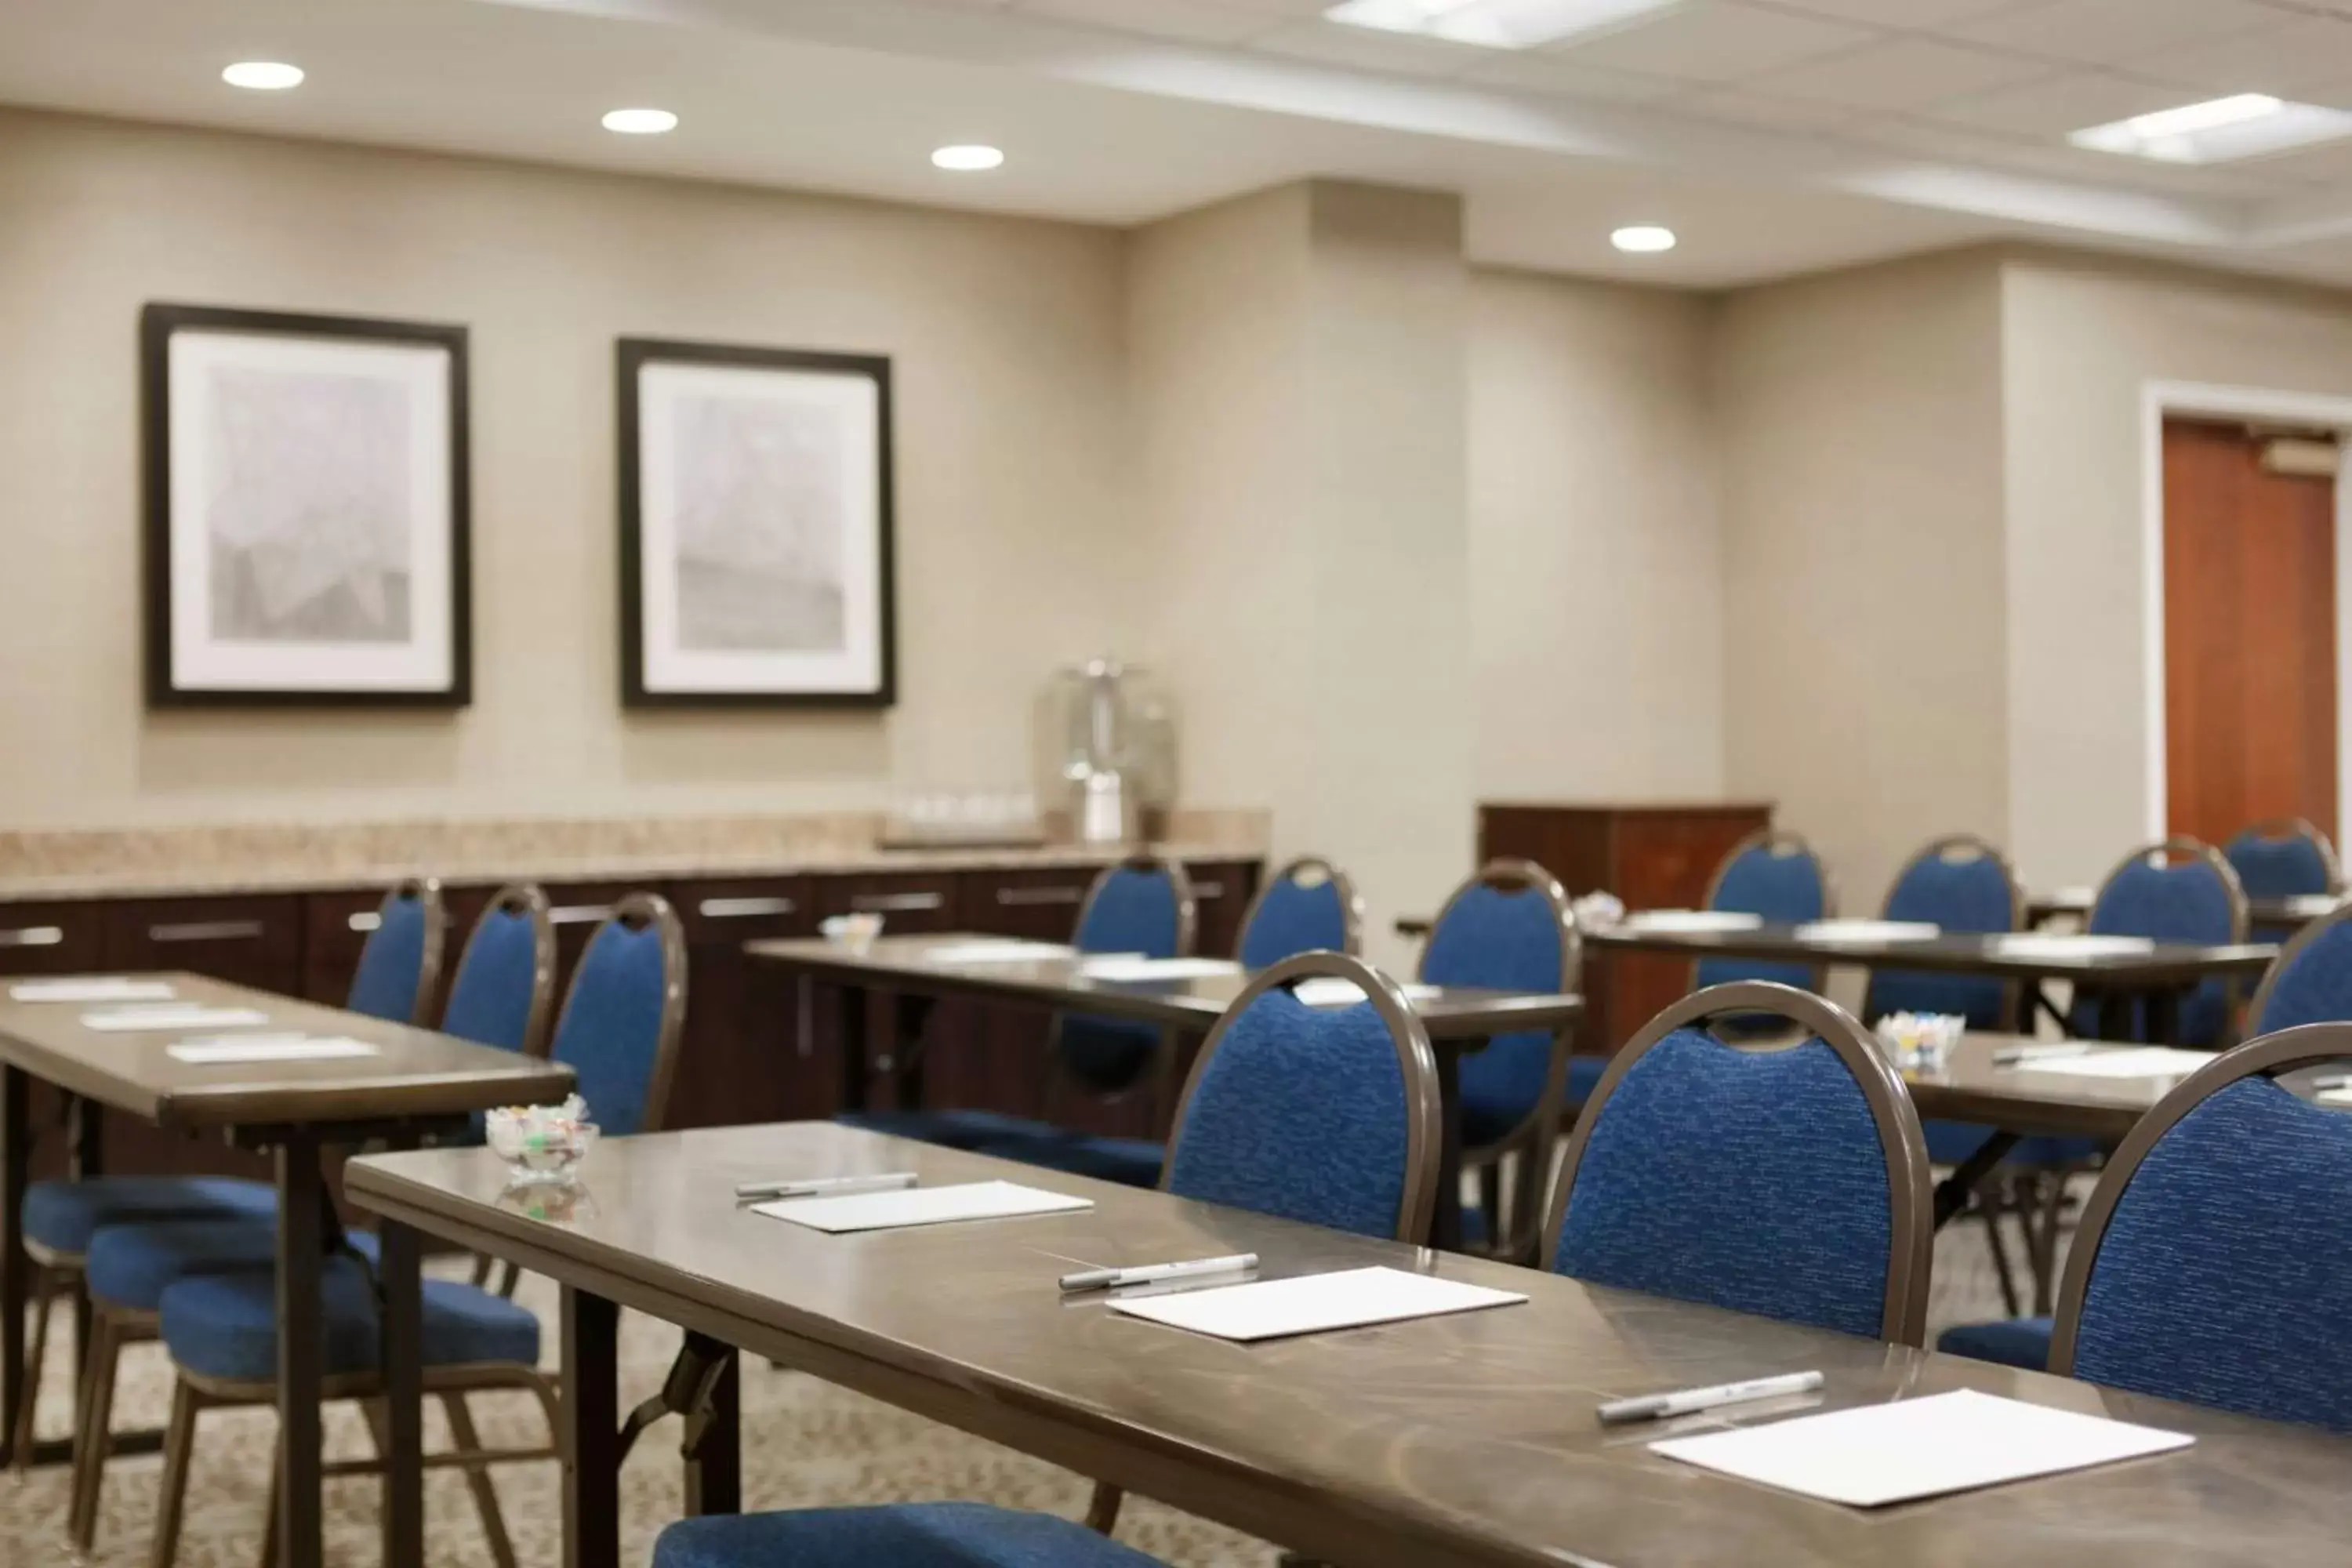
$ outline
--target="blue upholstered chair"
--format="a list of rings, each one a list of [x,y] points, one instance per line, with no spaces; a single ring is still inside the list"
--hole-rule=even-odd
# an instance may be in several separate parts
[[[2328,1022],[2264,1035],[2221,1056],[2181,1082],[2138,1123],[2116,1153],[2086,1208],[2069,1257],[2056,1316],[1948,1330],[1938,1348],[2155,1395],[2352,1434],[2352,1216],[2341,1198],[2352,1186],[2352,1116],[2299,1099],[2277,1077],[2352,1058],[2352,1026]]]
[[[1580,1103],[1606,1063],[1599,1057],[1571,1058],[1571,1032],[1537,1029],[1499,1036],[1460,1057],[1457,1070],[1464,1167],[1477,1172],[1482,1194],[1475,1221],[1465,1215],[1465,1226],[1490,1237],[1484,1249],[1504,1257],[1532,1260],[1538,1247],[1542,1184],[1549,1175],[1551,1151],[1570,1105]],[[1552,993],[1575,990],[1580,969],[1579,935],[1566,890],[1549,871],[1528,860],[1500,859],[1488,863],[1454,892],[1437,914],[1422,952],[1417,978],[1429,984]],[[1515,1155],[1518,1178],[1507,1207],[1504,1201],[1504,1160]]]
[[[1247,908],[1242,921],[1237,957],[1245,969],[1259,970],[1302,952],[1323,950],[1356,955],[1360,950],[1362,903],[1350,880],[1337,867],[1318,857],[1303,857],[1282,867],[1263,885]]]
[[[440,1032],[478,1043],[537,1057],[545,1055],[554,988],[557,948],[546,894],[535,885],[519,884],[499,889],[477,919],[454,973],[440,1024]]]
[[[224,1177],[98,1176],[36,1183],[26,1194],[22,1213],[27,1249],[35,1264],[30,1300],[34,1325],[27,1362],[34,1370],[8,1416],[19,1468],[29,1461],[37,1371],[47,1352],[49,1304],[82,1277],[91,1238],[105,1226],[187,1218],[251,1225],[266,1244],[276,1206],[274,1188],[264,1183]],[[404,879],[389,889],[365,923],[367,931],[346,1004],[350,1010],[399,1023],[422,1021],[437,987],[446,923],[438,881],[428,878]]]
[[[2098,892],[2086,927],[2091,932],[2212,945],[2244,942],[2248,933],[2246,901],[2234,870],[2217,850],[2195,838],[2179,836],[2132,851],[2113,870]],[[2175,1046],[2217,1048],[2228,1042],[2235,991],[2228,983],[2216,978],[2200,984],[2179,1003]],[[2147,1042],[2151,1026],[2144,998],[2121,998],[2122,1037]],[[2101,999],[2086,996],[2076,1001],[2069,1024],[2070,1033],[2091,1038],[2101,1035]]]
[[[1705,909],[1758,915],[1767,921],[1800,923],[1830,918],[1835,913],[1835,889],[1821,859],[1803,837],[1787,830],[1767,827],[1736,844],[1717,869],[1705,898]],[[1701,959],[1695,967],[1694,986],[1701,988],[1743,980],[1767,981],[1817,992],[1822,989],[1823,973],[1819,965],[1727,957]]]
[[[1700,991],[1664,1011],[1614,1057],[1573,1131],[1548,1215],[1546,1268],[1586,1281],[1915,1345],[1923,1335],[1933,1229],[1927,1159],[1909,1094],[1857,1021],[1827,1000],[1792,988],[1750,981]],[[1777,1017],[1801,1043],[1754,1049],[1727,1042],[1705,1026],[1713,1019]]]
[[[2337,895],[2343,891],[2343,878],[2336,852],[2326,834],[2306,819],[2291,817],[2264,820],[2242,830],[2223,846],[2223,854],[2238,875],[2243,891],[2249,900]],[[2284,923],[2254,924],[2254,940],[2285,942],[2304,922],[2295,921]]]
[[[2283,1029],[2315,1023],[2352,1022],[2352,904],[2347,904],[2326,917],[2305,925],[2287,942],[2263,978],[2249,1006],[2247,1027],[2252,1034],[2272,1034]]]
[[[904,1109],[845,1113],[838,1120],[867,1130],[1142,1186],[1156,1182],[1163,1151],[1149,1140],[1087,1137],[1055,1124],[1062,1097],[1076,1092],[1109,1100],[1161,1089],[1160,1068],[1167,1062],[1163,1033],[1156,1026],[1117,1018],[1066,1015],[1055,1019],[1045,1093],[1045,1121],[977,1108]],[[1082,952],[1135,952],[1156,958],[1189,957],[1193,949],[1197,916],[1190,879],[1180,863],[1139,855],[1097,875],[1081,905],[1072,941]]]
[[[1426,1035],[1394,982],[1350,956],[1318,951],[1284,961],[1259,974],[1231,1005],[1202,1045],[1185,1090],[1160,1187],[1180,1195],[1366,1235],[1416,1241],[1424,1237],[1433,1207],[1441,1124],[1434,1059]],[[1122,1498],[1118,1489],[1097,1485],[1086,1524],[971,1503],[922,1503],[686,1519],[665,1529],[656,1545],[653,1568],[1154,1568],[1156,1561],[1108,1539]],[[1307,1005],[1291,990],[1310,975],[1348,979],[1365,994],[1350,1005]]]
[[[687,948],[681,925],[666,899],[638,891],[621,899],[584,949],[572,976],[548,1054],[573,1070],[578,1090],[604,1136],[658,1131],[665,1113],[683,1027],[687,992]],[[159,1502],[155,1568],[167,1568],[176,1539],[198,1413],[208,1407],[274,1402],[278,1321],[274,1268],[205,1256],[205,1248],[171,1243],[167,1227],[157,1227],[142,1250],[176,1247],[184,1266],[152,1273],[142,1282],[156,1289],[153,1321],[178,1374]],[[472,1282],[428,1279],[423,1288],[425,1387],[441,1397],[459,1451],[484,1453],[463,1397],[471,1391],[528,1387],[553,1412],[551,1387],[537,1370],[539,1323],[529,1310]],[[329,1390],[336,1397],[369,1398],[376,1391],[380,1324],[369,1258],[373,1243],[352,1236],[328,1262],[322,1281],[321,1313]],[[499,1562],[513,1561],[494,1491],[483,1468],[467,1468],[475,1500]],[[553,1457],[553,1447],[524,1455],[499,1449],[498,1459]],[[107,1254],[115,1237],[101,1233],[93,1256]]]

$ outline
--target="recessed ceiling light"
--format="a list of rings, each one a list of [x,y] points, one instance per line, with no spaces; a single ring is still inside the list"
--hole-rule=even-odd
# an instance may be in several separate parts
[[[305,79],[305,73],[300,68],[288,63],[266,61],[246,61],[229,65],[222,72],[223,80],[233,87],[255,90],[285,90],[299,85]]]
[[[960,172],[983,172],[999,168],[1005,162],[1003,153],[994,146],[982,144],[951,144],[937,148],[930,155],[932,163],[940,169]]]
[[[1326,19],[1347,25],[1496,48],[1525,48],[1607,28],[1676,7],[1683,0],[1345,0],[1324,10]]]
[[[2269,94],[2242,93],[2156,111],[2074,132],[2067,139],[2082,148],[2182,163],[2215,163],[2288,150],[2352,134],[2352,112],[2284,100]]]
[[[1636,225],[1619,227],[1610,237],[1613,247],[1622,252],[1640,254],[1659,253],[1673,249],[1678,241],[1675,233],[1667,227],[1653,225]]]
[[[602,118],[602,125],[610,132],[632,135],[650,135],[665,133],[675,129],[679,118],[671,111],[656,108],[625,108],[609,110]]]

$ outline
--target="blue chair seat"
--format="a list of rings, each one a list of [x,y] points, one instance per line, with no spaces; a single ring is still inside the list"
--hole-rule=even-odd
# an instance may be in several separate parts
[[[1166,1154],[1164,1145],[1149,1140],[1081,1135],[1042,1129],[1045,1136],[1005,1140],[982,1145],[974,1152],[1016,1161],[1045,1168],[1146,1189],[1157,1186]]]
[[[104,1227],[93,1238],[84,1264],[89,1291],[99,1300],[113,1307],[150,1310],[156,1309],[165,1289],[178,1279],[194,1275],[231,1269],[274,1268],[278,1237],[276,1226],[256,1218],[142,1222]],[[373,1264],[379,1255],[378,1240],[371,1232],[348,1232],[350,1243]]]
[[[967,1502],[934,1502],[691,1518],[673,1523],[661,1531],[654,1550],[652,1568],[1160,1568],[1158,1561],[1069,1520]]]
[[[2054,1319],[2046,1317],[1999,1321],[1955,1326],[1937,1337],[1937,1351],[2031,1371],[2046,1371],[2053,1343]]]
[[[1058,1133],[1050,1124],[1002,1112],[978,1109],[903,1109],[844,1113],[835,1118],[838,1123],[887,1135],[971,1152],[986,1143],[1023,1140]]]
[[[173,1362],[189,1373],[231,1381],[268,1382],[277,1374],[278,1321],[275,1277],[267,1270],[246,1269],[184,1277],[162,1292],[160,1306],[162,1337]],[[538,1320],[527,1308],[461,1281],[428,1278],[423,1284],[422,1318],[424,1363],[430,1367],[491,1363],[534,1365],[539,1358],[541,1330]],[[380,1325],[373,1275],[358,1259],[340,1253],[326,1259],[321,1283],[324,1370],[330,1375],[373,1372],[379,1365]]]
[[[276,1192],[268,1184],[226,1177],[145,1176],[96,1176],[78,1181],[52,1180],[32,1184],[26,1192],[21,1213],[27,1239],[58,1254],[79,1256],[88,1252],[93,1235],[103,1226],[154,1219],[275,1215]]]

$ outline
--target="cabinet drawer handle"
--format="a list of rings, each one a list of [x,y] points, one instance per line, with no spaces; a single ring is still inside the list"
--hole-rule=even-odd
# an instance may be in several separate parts
[[[780,916],[792,914],[798,909],[794,900],[785,897],[721,897],[702,899],[698,905],[698,911],[703,917],[715,920],[741,919]]]
[[[257,940],[266,935],[266,923],[257,920],[227,920],[221,921],[152,924],[148,930],[149,941],[159,944],[213,941]]]
[[[600,922],[610,917],[614,911],[609,905],[553,906],[549,912],[550,923],[557,926]]]
[[[347,918],[347,927],[353,932],[372,933],[381,927],[381,913],[373,909],[352,912]]]
[[[1225,886],[1220,881],[1211,880],[1207,881],[1197,881],[1192,884],[1192,893],[1196,901],[1222,899],[1225,894]]]
[[[999,888],[995,893],[995,900],[1000,906],[1021,907],[1076,905],[1082,901],[1084,895],[1083,889],[1066,887],[1042,887],[1038,888]]]
[[[945,905],[944,894],[935,891],[853,894],[851,900],[852,910],[858,912],[912,912],[938,910]]]
[[[63,943],[65,934],[63,929],[53,925],[42,925],[0,931],[0,948],[14,947],[54,946]]]

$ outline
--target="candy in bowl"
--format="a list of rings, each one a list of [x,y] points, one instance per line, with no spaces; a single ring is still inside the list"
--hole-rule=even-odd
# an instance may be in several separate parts
[[[486,1118],[488,1142],[492,1150],[509,1165],[512,1180],[520,1184],[568,1182],[597,1137],[598,1128],[587,1120],[585,1104],[575,1093],[560,1105],[505,1107],[489,1110]]]

